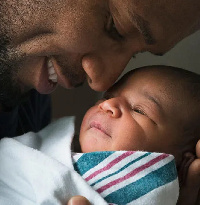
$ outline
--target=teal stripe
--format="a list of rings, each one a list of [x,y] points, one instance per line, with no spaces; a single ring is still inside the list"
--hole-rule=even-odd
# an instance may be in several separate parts
[[[117,174],[125,169],[131,165],[147,156],[148,156],[152,153],[147,153],[130,162],[123,167],[117,171],[111,174],[109,174],[109,175],[102,178],[90,185],[91,186],[93,186],[105,179]],[[120,161],[119,163],[121,163]]]
[[[74,168],[81,176],[85,174],[87,171],[96,166],[112,154],[115,152],[113,151],[108,151],[104,152],[99,152],[85,153],[80,157],[76,163],[74,163]]]
[[[177,178],[177,173],[175,164],[174,160],[164,166],[152,172],[146,176],[112,193],[105,197],[105,200],[109,203],[114,203],[122,205],[132,202],[132,201],[137,199],[151,191],[161,186],[171,182]]]

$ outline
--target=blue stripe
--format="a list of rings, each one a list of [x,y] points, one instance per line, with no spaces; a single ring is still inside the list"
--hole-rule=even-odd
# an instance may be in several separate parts
[[[81,176],[85,174],[87,171],[96,166],[108,157],[116,151],[107,151],[105,152],[98,152],[86,153],[81,156],[75,164],[74,162],[74,168]]]
[[[147,156],[151,154],[152,153],[147,153],[130,162],[123,167],[117,171],[111,174],[109,174],[109,175],[102,178],[90,185],[91,186],[93,186],[105,179],[110,177],[116,174],[117,174],[125,169],[136,162]]]
[[[171,182],[177,178],[177,173],[175,164],[174,160],[164,166],[152,172],[146,176],[112,193],[105,197],[105,200],[109,203],[114,203],[122,205],[125,204],[132,202],[132,201],[137,199],[151,191],[161,186]]]

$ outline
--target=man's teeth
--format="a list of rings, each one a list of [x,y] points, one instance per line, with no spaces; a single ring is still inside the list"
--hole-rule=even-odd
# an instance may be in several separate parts
[[[48,60],[48,66],[47,64],[48,68],[49,80],[50,80],[55,83],[57,83],[57,75],[55,71],[54,66],[51,60]]]
[[[49,80],[54,81],[52,82],[57,82],[57,74],[52,74],[50,75],[49,76]]]

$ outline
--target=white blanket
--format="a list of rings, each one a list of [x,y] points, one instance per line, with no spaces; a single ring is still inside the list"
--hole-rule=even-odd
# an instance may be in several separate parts
[[[0,205],[7,205],[65,205],[70,197],[77,195],[85,196],[93,204],[99,205],[108,204],[103,198],[105,193],[99,194],[91,182],[86,182],[81,176],[81,170],[82,166],[79,159],[83,156],[88,156],[84,154],[78,154],[73,157],[71,155],[71,143],[74,133],[74,119],[72,118],[64,118],[52,124],[38,133],[28,133],[22,136],[11,139],[7,138],[2,139],[0,143]],[[169,182],[149,191],[149,193],[137,199],[134,204],[148,204],[157,205],[162,204],[171,205],[175,205],[178,197],[178,185],[177,176]],[[168,162],[173,162],[173,158],[171,156],[167,156]],[[162,155],[157,153],[156,158]],[[76,172],[74,169],[73,160],[75,164]],[[98,171],[103,168],[98,167]],[[90,175],[85,174],[86,178]],[[122,153],[122,155],[126,154],[127,152]],[[130,160],[126,162],[130,164]],[[132,195],[131,191],[128,195]],[[80,173],[79,175],[76,171]],[[117,168],[121,169],[122,167]]]

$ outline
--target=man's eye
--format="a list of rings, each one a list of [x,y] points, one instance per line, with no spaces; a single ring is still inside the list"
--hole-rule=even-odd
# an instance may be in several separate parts
[[[115,23],[112,16],[110,14],[106,28],[106,30],[111,37],[116,40],[123,40],[124,38],[119,32],[116,27]]]

